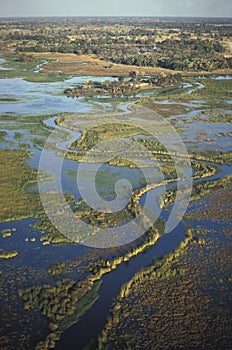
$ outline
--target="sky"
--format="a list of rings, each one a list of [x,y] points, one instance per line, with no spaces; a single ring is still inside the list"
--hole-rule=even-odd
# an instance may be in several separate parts
[[[31,16],[184,16],[215,17],[232,17],[232,0],[0,0],[0,17]]]

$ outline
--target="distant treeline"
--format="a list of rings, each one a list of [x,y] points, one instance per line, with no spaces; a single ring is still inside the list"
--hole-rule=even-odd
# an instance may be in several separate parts
[[[172,19],[142,18],[91,18],[81,19],[77,18],[45,19],[25,20],[2,21],[1,26],[2,38],[0,44],[5,47],[13,47],[20,52],[51,52],[85,54],[94,54],[103,60],[129,65],[167,68],[172,70],[209,71],[216,69],[232,68],[232,59],[228,52],[232,23],[231,19]]]

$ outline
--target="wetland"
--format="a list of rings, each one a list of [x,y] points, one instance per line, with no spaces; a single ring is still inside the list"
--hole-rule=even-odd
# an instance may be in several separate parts
[[[220,63],[227,71],[215,72],[217,52],[212,67],[202,72],[203,63],[194,72],[183,67],[173,74],[170,62],[166,59],[159,67],[148,67],[146,63],[122,64],[105,52],[103,62],[84,53],[36,53],[31,50],[22,54],[21,40],[27,36],[23,31],[21,37],[8,33],[4,22],[2,31],[11,48],[17,43],[18,49],[13,52],[2,50],[0,58],[0,172],[1,176],[0,209],[0,341],[3,349],[138,349],[166,349],[196,348],[209,349],[229,349],[231,345],[232,272],[231,259],[231,221],[232,159],[231,134],[232,73],[227,59]],[[141,87],[136,74],[150,86]],[[194,22],[188,27],[189,32],[196,30]],[[75,75],[69,72],[73,61],[74,69]],[[75,226],[70,210],[79,224]],[[170,40],[173,35],[163,28]],[[152,28],[150,22],[147,26],[148,34]],[[124,27],[123,33],[132,34]],[[170,67],[165,72],[164,62]],[[134,53],[131,48],[127,59]],[[45,204],[43,194],[47,195]]]

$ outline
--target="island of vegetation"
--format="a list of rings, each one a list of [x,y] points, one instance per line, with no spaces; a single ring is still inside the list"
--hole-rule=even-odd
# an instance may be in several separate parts
[[[144,90],[148,90],[158,86],[170,86],[178,84],[183,80],[180,74],[170,74],[160,73],[157,77],[139,78],[135,70],[129,73],[129,78],[126,82],[123,76],[119,76],[118,81],[108,82],[97,82],[87,81],[83,84],[77,87],[73,88],[69,88],[64,91],[67,96],[72,97],[76,97],[88,95],[108,95],[116,97],[124,96],[129,95],[134,95],[139,92]]]

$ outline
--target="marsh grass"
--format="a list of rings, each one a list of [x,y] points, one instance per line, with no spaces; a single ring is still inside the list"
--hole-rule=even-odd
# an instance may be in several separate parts
[[[148,135],[150,134],[144,132],[144,130],[134,126],[130,126],[125,124],[119,123],[118,124],[114,123],[110,123],[106,125],[102,125],[83,132],[81,138],[71,145],[72,150],[78,149],[76,150],[87,150],[91,148],[96,144],[100,142],[121,138],[131,137],[139,134]]]
[[[26,151],[16,150],[0,150],[0,165],[1,181],[0,204],[0,218],[2,221],[17,220],[25,218],[37,216],[37,212],[41,209],[39,197],[35,194],[31,195],[27,194],[24,189],[27,184],[37,182],[37,171],[26,166],[25,162],[28,158],[30,154]]]
[[[30,82],[52,82],[61,81],[65,80],[66,76],[59,74],[52,74],[40,72],[35,72],[37,68],[35,67],[45,61],[40,59],[35,58],[33,62],[20,62],[15,60],[19,56],[15,53],[4,53],[0,56],[6,60],[2,65],[8,70],[0,70],[0,79],[22,78]]]
[[[55,342],[59,340],[61,333],[66,329],[70,327],[77,322],[80,318],[95,302],[99,297],[98,293],[101,283],[100,279],[94,283],[87,278],[84,281],[76,282],[70,279],[64,279],[59,281],[54,285],[45,285],[38,287],[33,287],[22,290],[19,290],[19,296],[24,302],[24,307],[27,311],[32,308],[36,308],[41,311],[44,316],[49,320],[49,324],[50,332],[45,339],[37,344],[36,350],[49,349],[55,347]]]

